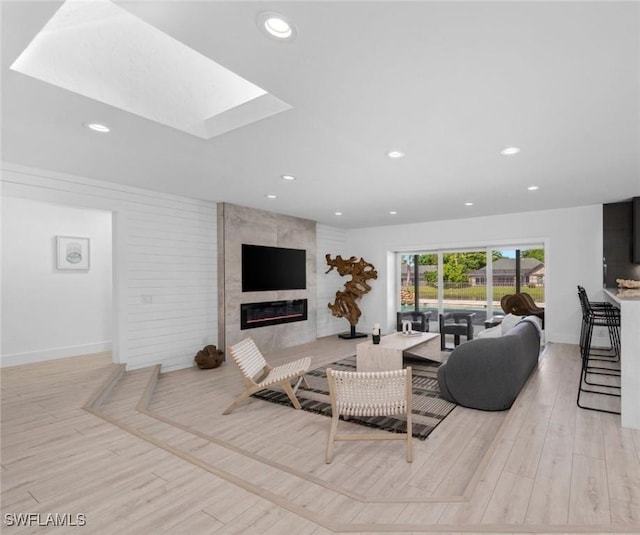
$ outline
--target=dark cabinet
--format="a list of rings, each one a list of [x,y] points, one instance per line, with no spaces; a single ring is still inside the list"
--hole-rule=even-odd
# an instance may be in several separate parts
[[[634,204],[639,199],[633,201],[603,204],[603,253],[605,269],[604,274],[604,286],[609,287],[617,287],[616,278],[640,280],[640,265],[634,262],[635,249],[634,242],[638,233],[634,236],[634,224],[638,219],[634,220]]]

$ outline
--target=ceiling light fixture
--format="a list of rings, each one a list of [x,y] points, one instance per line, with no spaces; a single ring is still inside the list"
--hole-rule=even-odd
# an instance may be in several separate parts
[[[397,211],[389,211],[389,214],[392,215],[397,215]]]
[[[464,205],[467,206],[472,206],[475,204],[472,202],[465,202]]]
[[[277,197],[277,195],[272,194],[268,194],[267,193],[266,198],[271,199],[276,199]]]
[[[520,152],[520,148],[516,147],[507,147],[502,150],[501,150],[500,154],[505,156],[509,156],[517,154]]]
[[[533,185],[526,188],[530,191],[534,191],[539,189],[539,187],[534,185]]]
[[[281,175],[281,178],[286,181],[291,181],[296,180],[296,177],[291,175]]]
[[[92,130],[98,132],[102,133],[106,133],[110,132],[110,128],[107,126],[101,123],[87,123],[86,126],[87,127]]]
[[[392,159],[396,159],[401,158],[405,156],[405,153],[401,151],[397,150],[391,150],[386,153],[388,157]]]
[[[343,213],[338,211],[336,212],[335,213],[336,216],[340,216],[344,214]]]
[[[296,36],[296,28],[287,18],[278,13],[272,12],[263,12],[258,15],[257,23],[261,30],[263,30],[267,35],[280,41],[292,41]]]

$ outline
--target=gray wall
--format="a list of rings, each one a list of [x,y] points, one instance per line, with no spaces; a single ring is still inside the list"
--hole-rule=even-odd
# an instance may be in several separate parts
[[[316,222],[227,203],[219,203],[218,211],[219,289],[218,293],[220,346],[224,343],[225,349],[247,337],[251,337],[262,351],[266,352],[316,340],[317,303],[316,292],[317,249],[316,240]],[[241,247],[242,243],[248,244],[305,249],[307,266],[307,289],[301,290],[242,292]],[[240,304],[245,303],[297,299],[308,299],[308,320],[245,330],[240,330]]]

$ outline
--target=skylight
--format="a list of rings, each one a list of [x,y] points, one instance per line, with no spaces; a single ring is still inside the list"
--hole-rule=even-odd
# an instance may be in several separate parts
[[[126,111],[206,139],[292,108],[288,104],[107,0],[67,0],[11,66],[13,70]]]

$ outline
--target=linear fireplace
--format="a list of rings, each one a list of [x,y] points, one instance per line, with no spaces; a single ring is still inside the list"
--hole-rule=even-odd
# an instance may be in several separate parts
[[[294,300],[288,300],[253,303],[241,304],[241,330],[249,329],[278,324],[294,322],[307,320],[307,299],[298,299]]]

